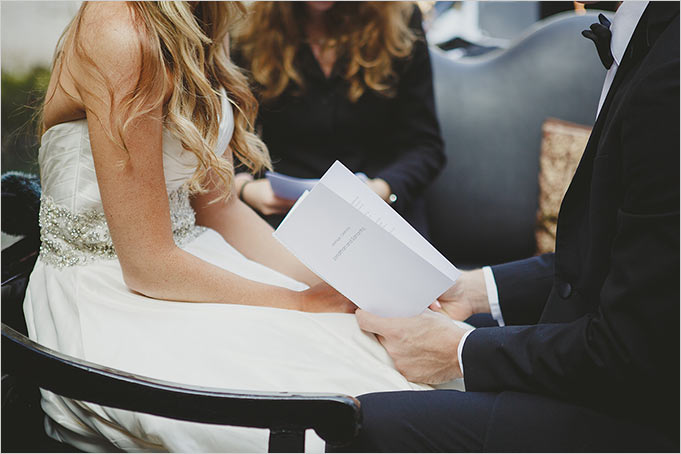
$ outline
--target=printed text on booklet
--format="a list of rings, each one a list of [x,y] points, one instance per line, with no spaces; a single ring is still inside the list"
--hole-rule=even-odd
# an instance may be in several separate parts
[[[310,192],[303,194],[274,233],[275,237],[312,271],[361,308],[381,316],[404,317],[419,314],[455,282],[460,272],[425,239],[361,180],[336,160]]]

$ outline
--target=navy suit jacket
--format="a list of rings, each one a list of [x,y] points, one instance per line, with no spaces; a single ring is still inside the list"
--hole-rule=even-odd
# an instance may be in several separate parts
[[[517,391],[544,395],[653,426],[678,439],[679,423],[679,2],[651,2],[642,16],[627,49],[560,210],[555,253],[493,267],[506,327],[477,329],[467,338],[463,351],[464,377],[467,391]],[[522,413],[520,408],[502,404],[496,410],[497,416]]]

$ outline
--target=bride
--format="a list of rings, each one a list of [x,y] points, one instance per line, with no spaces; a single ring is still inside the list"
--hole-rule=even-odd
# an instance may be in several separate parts
[[[42,249],[30,281],[23,308],[31,338],[63,353],[137,374],[194,385],[250,390],[361,393],[430,387],[409,382],[395,370],[388,355],[372,335],[361,332],[352,313],[355,306],[313,275],[271,237],[271,228],[233,194],[233,156],[255,171],[270,165],[267,150],[251,129],[257,106],[242,75],[226,56],[226,31],[240,7],[231,2],[85,2],[66,30],[58,46],[42,116],[44,129],[39,156],[43,195],[40,214]],[[182,422],[75,401],[42,391],[48,435],[85,451],[265,451],[267,431]],[[324,449],[318,437],[316,450]]]

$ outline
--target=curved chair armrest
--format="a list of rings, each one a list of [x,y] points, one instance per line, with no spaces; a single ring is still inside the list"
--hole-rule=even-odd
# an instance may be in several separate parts
[[[330,445],[342,445],[350,441],[358,432],[361,420],[360,405],[356,399],[347,395],[275,392],[270,393],[221,389],[191,386],[149,378],[105,367],[62,354],[35,342],[3,323],[2,328],[2,371],[28,380],[43,388],[65,397],[117,408],[195,422],[271,429],[270,447],[272,451],[273,436],[291,434],[295,441],[290,447],[302,449],[300,434],[304,434],[305,429],[311,428]]]

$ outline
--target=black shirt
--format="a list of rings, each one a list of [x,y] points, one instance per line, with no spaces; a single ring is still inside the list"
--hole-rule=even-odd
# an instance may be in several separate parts
[[[424,203],[420,197],[426,187],[438,174],[446,160],[434,105],[432,73],[428,49],[421,24],[421,14],[417,10],[409,24],[418,37],[410,57],[394,62],[394,69],[398,78],[396,96],[388,98],[369,89],[354,103],[348,99],[348,84],[342,76],[346,60],[340,54],[329,77],[325,76],[308,44],[301,46],[295,58],[295,63],[304,81],[303,89],[292,83],[277,99],[261,104],[258,121],[262,139],[270,149],[274,170],[288,175],[305,178],[319,178],[338,159],[353,172],[363,172],[371,178],[382,178],[389,184],[397,199],[393,206],[423,234],[427,234]],[[267,220],[276,226],[282,217],[278,216]]]

